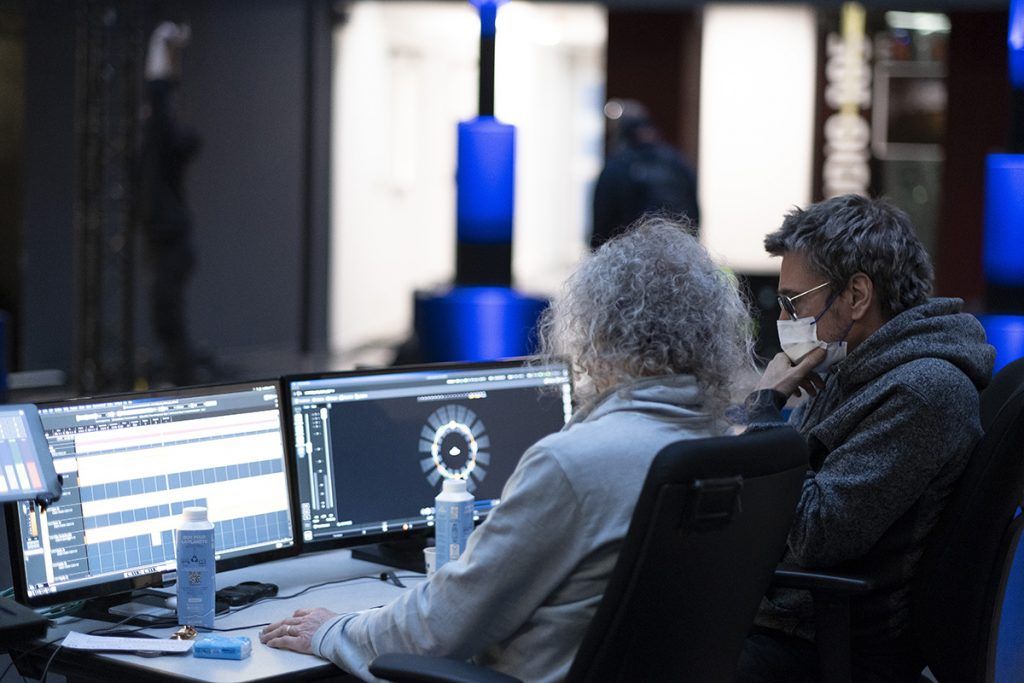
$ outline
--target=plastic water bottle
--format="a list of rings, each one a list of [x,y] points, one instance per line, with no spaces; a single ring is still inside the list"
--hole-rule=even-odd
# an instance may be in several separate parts
[[[215,613],[215,558],[214,525],[208,520],[206,507],[188,507],[183,510],[182,523],[178,530],[176,545],[177,602],[178,624],[213,628]]]
[[[468,538],[473,529],[474,497],[467,490],[466,481],[461,479],[444,479],[442,491],[435,499],[436,570],[440,570],[449,561],[457,560],[465,550]]]

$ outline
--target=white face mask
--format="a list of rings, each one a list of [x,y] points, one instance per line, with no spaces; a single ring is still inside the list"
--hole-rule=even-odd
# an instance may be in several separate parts
[[[796,320],[777,320],[778,334],[782,350],[789,358],[795,364],[816,348],[826,348],[826,359],[813,369],[823,376],[835,364],[845,359],[847,346],[846,341],[836,342],[825,342],[818,339],[816,331],[816,321],[812,318],[804,318]]]

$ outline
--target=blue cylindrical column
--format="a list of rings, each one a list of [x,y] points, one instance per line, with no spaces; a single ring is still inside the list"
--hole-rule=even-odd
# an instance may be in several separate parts
[[[528,296],[506,287],[454,287],[447,291],[418,293],[415,302],[416,331],[423,360],[428,362],[488,360],[527,355],[535,351],[536,341],[535,332],[538,319],[548,303],[546,299]]]
[[[986,300],[989,314],[980,316],[990,342],[996,349],[997,354],[995,371],[1024,354],[1024,154],[992,154],[987,157],[983,264],[986,281]]]
[[[512,241],[515,182],[515,128],[492,117],[481,117],[468,121],[458,124],[457,187],[457,234],[460,243],[481,244],[494,244]]]
[[[539,316],[547,304],[546,300],[521,294],[512,289],[512,246],[514,217],[516,132],[514,126],[500,122],[493,116],[494,92],[494,55],[497,10],[504,0],[470,0],[479,9],[481,22],[481,59],[479,117],[458,125],[457,173],[457,241],[455,286],[447,289],[417,293],[415,304],[415,327],[423,361],[485,360],[529,354],[534,351],[534,333]]]
[[[511,282],[511,267],[515,185],[515,128],[490,116],[482,116],[458,125],[457,181],[457,237],[456,282],[460,284],[509,286]]]
[[[990,154],[987,158],[984,253],[984,269],[986,280],[990,283],[1006,287],[1024,287],[1024,154]]]

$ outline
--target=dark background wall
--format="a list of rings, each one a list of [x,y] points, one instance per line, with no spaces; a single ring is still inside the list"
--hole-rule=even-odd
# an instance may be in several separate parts
[[[21,275],[21,327],[17,330],[20,352],[19,369],[57,368],[70,372],[74,331],[74,241],[73,226],[75,147],[74,107],[75,77],[75,15],[72,1],[26,2],[25,40],[24,199],[21,229],[23,256]]]
[[[606,98],[628,98],[638,100],[649,108],[652,119],[665,139],[696,163],[698,143],[700,48],[701,23],[699,11],[687,8],[674,11],[642,11],[613,6],[609,8],[606,66],[607,71]]]
[[[331,15],[329,3],[318,0],[220,0],[214,3],[193,0],[147,5],[153,23],[168,17],[190,23],[193,40],[186,50],[180,96],[181,119],[198,130],[204,146],[187,173],[187,192],[194,216],[198,266],[191,282],[188,300],[192,336],[217,357],[228,360],[239,351],[259,349],[288,354],[321,349],[326,345],[327,210],[329,136]],[[72,0],[27,3],[24,38],[26,67],[24,191],[21,354],[17,369],[55,368],[72,371],[77,267],[74,248],[76,6]],[[149,277],[141,258],[136,268],[137,335],[141,348],[153,344],[147,305]]]
[[[18,313],[20,294],[19,264],[22,193],[22,174],[20,170],[23,153],[24,55],[24,20],[19,6],[9,0],[0,0],[0,103],[0,204],[0,244],[5,245],[0,250],[0,309],[13,316]],[[14,357],[13,349],[9,347],[0,362],[10,366]]]
[[[950,12],[951,25],[948,80],[949,92],[944,166],[936,268],[936,289],[939,294],[963,297],[974,310],[981,309],[985,288],[982,263],[985,158],[988,153],[1009,151],[1010,133],[1010,94],[1006,37],[1008,18],[1007,11],[969,12]]]

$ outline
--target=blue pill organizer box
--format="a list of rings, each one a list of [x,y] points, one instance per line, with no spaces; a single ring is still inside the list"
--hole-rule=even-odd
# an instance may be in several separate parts
[[[242,636],[237,637],[215,636],[205,636],[196,640],[193,647],[194,657],[201,658],[229,659],[238,660],[245,659],[251,655],[252,649],[250,638]]]

